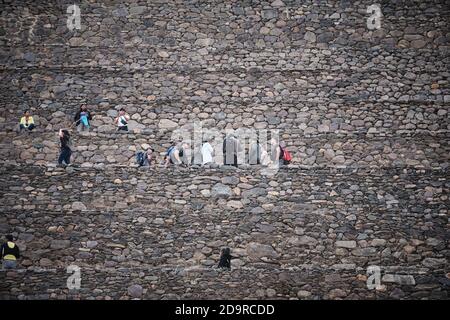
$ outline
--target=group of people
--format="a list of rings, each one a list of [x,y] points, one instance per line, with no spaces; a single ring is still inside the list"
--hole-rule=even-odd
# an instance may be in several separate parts
[[[70,160],[72,152],[70,145],[70,135],[69,130],[65,129],[60,129],[59,134],[60,141],[61,147],[60,155],[58,159],[58,165],[62,166],[66,166],[70,165]],[[90,111],[88,110],[86,105],[81,105],[80,110],[75,114],[74,121],[71,126],[75,126],[78,132],[85,131],[89,131],[91,126],[91,121],[93,117]],[[128,122],[130,119],[129,115],[125,111],[125,109],[121,108],[118,113],[118,115],[113,122],[117,125],[117,131],[128,131]]]
[[[188,142],[180,141],[173,141],[165,154],[161,164],[166,167],[170,165],[189,165],[192,163],[206,165],[215,163],[216,156],[212,138],[205,137],[201,146],[193,153]],[[288,164],[293,158],[283,143],[274,138],[271,139],[269,148],[265,148],[257,138],[250,142],[248,157],[248,163],[251,164],[269,165],[274,164],[279,165]],[[229,165],[237,167],[243,162],[238,155],[244,150],[237,136],[233,134],[229,134],[224,138],[222,148],[224,165]],[[64,167],[70,165],[70,160],[72,153],[69,129],[59,129],[60,149],[60,154],[58,160],[58,165]],[[90,130],[93,117],[86,105],[81,105],[74,118],[71,127],[75,126],[78,132]],[[151,147],[147,150],[141,151],[136,154],[136,161],[139,166],[150,166],[157,163],[156,159],[155,150]],[[128,124],[130,117],[122,107],[113,122],[117,125],[117,131],[128,131]],[[19,131],[26,130],[30,132],[36,128],[33,118],[27,109],[21,118],[19,125]]]
[[[230,134],[222,141],[222,148],[223,164],[237,167],[242,163],[247,162],[252,165],[257,164],[267,166],[272,164],[279,165],[284,165],[289,164],[292,158],[289,152],[285,147],[283,142],[279,143],[278,139],[272,138],[270,142],[270,152],[260,143],[259,138],[251,142],[250,141],[248,159],[241,159],[240,154],[244,149],[236,135]],[[163,166],[176,165],[190,165],[191,163],[205,165],[210,165],[216,163],[216,148],[213,147],[214,139],[210,138],[205,138],[201,146],[192,152],[189,143],[181,141],[176,142],[172,142],[165,154],[163,162]],[[140,165],[151,165],[154,157],[154,148],[147,152],[143,152],[144,158],[149,159],[146,163],[137,163]]]
[[[170,165],[189,165],[194,162],[196,164],[209,165],[215,163],[216,156],[215,151],[219,145],[214,148],[214,139],[206,137],[200,147],[193,153],[188,142],[182,141],[173,141],[165,153],[164,158],[161,164],[166,167]],[[258,138],[250,142],[248,156],[248,163],[253,164],[268,165],[272,164],[283,165],[287,164],[292,160],[292,156],[286,148],[284,143],[279,141],[275,138],[271,138],[269,148],[265,148],[260,142]],[[243,147],[236,134],[228,134],[222,142],[223,164],[237,167],[242,161],[239,154],[243,151]],[[17,265],[17,261],[20,257],[20,251],[17,245],[13,241],[13,237],[8,235],[5,242],[0,248],[0,257],[3,261],[3,269],[14,269]],[[72,152],[70,140],[71,136],[68,129],[59,129],[59,136],[61,148],[58,160],[58,164],[62,166],[70,165],[70,160]],[[82,105],[76,114],[73,122],[71,126],[76,126],[78,132],[87,130],[88,132],[91,126],[92,116],[86,105]],[[139,166],[150,166],[157,163],[154,149],[151,147],[146,150],[138,152],[136,158]],[[19,131],[26,131],[30,132],[36,128],[33,118],[28,110],[24,112],[19,123]],[[114,121],[117,126],[117,131],[128,131],[128,121],[131,119],[124,109],[120,109],[118,114]],[[230,268],[231,260],[230,249],[226,248],[222,252],[220,259],[219,267],[224,268]],[[201,160],[199,162],[195,154],[199,155]]]
[[[60,155],[58,159],[58,165],[64,166],[70,165],[70,159],[72,152],[70,146],[70,132],[66,129],[60,129],[59,134],[60,141],[61,145],[61,150]],[[94,118],[89,110],[88,110],[86,105],[81,105],[80,110],[76,113],[72,127],[74,124],[78,132],[83,131],[89,131],[91,125],[90,121]],[[119,111],[118,116],[115,118],[114,123],[117,124],[117,131],[128,131],[128,122],[130,118],[122,107]]]

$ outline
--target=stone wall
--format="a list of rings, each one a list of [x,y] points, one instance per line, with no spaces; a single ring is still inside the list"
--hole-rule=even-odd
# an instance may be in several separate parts
[[[445,13],[449,11],[445,1],[380,1],[383,13],[382,28],[376,31],[368,31],[366,9],[372,2],[328,1],[299,3],[290,0],[283,5],[257,1],[198,2],[134,1],[122,4],[81,3],[82,30],[70,32],[66,25],[66,2],[49,5],[23,1],[5,5],[2,15],[3,26],[0,32],[2,75],[2,121],[15,121],[25,107],[30,107],[40,119],[41,125],[49,130],[59,126],[64,115],[73,115],[81,103],[87,103],[97,115],[95,126],[99,131],[109,130],[117,108],[125,107],[133,117],[132,127],[140,130],[179,125],[195,120],[205,120],[210,125],[218,128],[231,127],[279,128],[285,130],[297,130],[300,134],[357,130],[395,133],[399,130],[424,130],[433,132],[448,129],[447,104],[450,98],[448,83],[448,25]]]
[[[345,134],[335,135],[325,134],[308,137],[298,134],[286,134],[283,139],[292,153],[294,165],[308,167],[387,167],[440,168],[447,169],[449,162],[448,143],[446,134],[435,135],[371,136],[352,134]],[[171,132],[158,132],[146,134],[126,134],[113,132],[103,133],[90,132],[77,135],[73,137],[73,162],[82,167],[102,167],[112,165],[136,165],[135,155],[137,151],[153,146],[157,154],[157,163],[161,162],[167,149],[170,145]],[[30,136],[18,136],[14,133],[2,135],[5,137],[0,158],[7,163],[54,166],[59,154],[59,139],[56,132],[38,134],[34,133]],[[223,163],[222,148],[222,140],[215,143],[218,164]],[[246,140],[246,150],[248,151],[248,140]],[[194,148],[197,153],[199,148]]]
[[[445,276],[448,265],[448,192],[447,171],[403,169],[375,170],[322,169],[318,170],[284,169],[274,177],[263,176],[258,169],[172,169],[150,170],[113,167],[102,169],[72,168],[68,171],[51,168],[4,166],[0,182],[4,189],[2,200],[1,232],[14,232],[24,252],[22,265],[29,270],[8,276],[9,292],[5,297],[19,297],[42,298],[54,293],[54,298],[75,297],[117,298],[127,296],[125,282],[136,283],[146,288],[145,298],[189,298],[201,296],[202,288],[224,285],[230,290],[207,293],[202,298],[219,298],[270,297],[273,289],[280,298],[306,297],[313,298],[374,298],[378,297],[447,298],[448,285]],[[86,285],[81,292],[66,292],[64,267],[70,264],[81,267]],[[388,290],[372,292],[365,287],[366,268],[371,265],[381,265]],[[232,274],[223,274],[214,269],[223,246],[231,246],[234,257]],[[27,293],[30,287],[17,288],[13,283],[17,277],[36,281],[36,291]],[[237,283],[253,282],[255,277],[260,280],[244,290]]]
[[[66,19],[67,0],[46,4],[33,1],[13,1],[3,4],[0,16],[0,173],[0,234],[14,233],[23,252],[20,271],[0,273],[0,298],[7,299],[172,299],[205,298],[353,299],[402,298],[446,299],[449,291],[448,245],[449,83],[449,53],[448,4],[444,1],[379,1],[383,15],[381,30],[368,31],[366,10],[372,1],[143,1],[80,3],[82,30],[68,31]],[[174,129],[201,121],[205,128],[227,129],[247,128],[277,130],[294,156],[293,163],[269,177],[257,166],[201,168],[134,168],[135,152],[151,144],[161,156],[169,143]],[[67,169],[54,168],[58,152],[57,129],[68,126],[80,104],[87,103],[94,114],[92,132],[73,135],[74,166]],[[17,135],[12,129],[25,108],[31,109],[39,128],[31,134]],[[73,263],[82,269],[82,289],[68,291],[66,267]],[[231,273],[214,269],[223,246],[230,247],[235,258]],[[123,106],[131,116],[130,133],[116,133],[112,120]],[[373,291],[366,287],[368,266],[380,266],[383,286]]]

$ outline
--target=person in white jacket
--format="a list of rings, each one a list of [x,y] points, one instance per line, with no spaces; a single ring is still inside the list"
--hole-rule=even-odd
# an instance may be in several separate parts
[[[202,163],[203,165],[211,163],[213,163],[213,160],[214,150],[210,143],[212,139],[208,139],[204,141],[204,142],[201,149],[202,159]]]

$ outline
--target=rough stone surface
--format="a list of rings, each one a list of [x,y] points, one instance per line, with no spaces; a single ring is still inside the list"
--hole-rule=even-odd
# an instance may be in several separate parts
[[[134,1],[82,4],[82,29],[71,32],[59,11],[65,4],[40,1],[7,1],[2,4],[0,35],[0,129],[0,234],[13,233],[23,253],[19,272],[0,272],[0,299],[224,299],[267,299],[449,299],[448,261],[449,153],[449,65],[448,0],[418,1],[407,7],[403,1],[383,1],[382,28],[377,30],[366,29],[367,7],[374,2],[305,1],[294,5],[287,1],[220,1],[211,5],[198,1]],[[136,168],[135,151],[152,146],[159,163],[175,134],[185,139],[193,138],[178,129],[196,123],[219,130],[243,128],[277,130],[293,156],[292,163],[272,176],[264,174],[259,166],[231,168],[221,166],[178,168]],[[65,170],[54,166],[59,153],[58,128],[69,127],[80,105],[86,102],[94,116],[90,132],[72,133],[73,165]],[[38,126],[34,133],[18,135],[13,129],[24,109],[30,109]],[[83,284],[80,290],[66,289],[68,265],[80,266]],[[130,116],[130,133],[117,132],[113,120],[122,106]],[[382,287],[372,290],[366,288],[368,266],[380,266]],[[215,269],[223,246],[232,248],[232,272]]]
[[[337,241],[336,244],[337,247],[350,248],[356,248],[356,242],[354,241]]]
[[[232,195],[232,191],[230,187],[226,185],[219,183],[215,185],[214,185],[211,191],[211,196],[214,197],[222,197],[226,198],[231,196]]]
[[[276,252],[270,245],[266,245],[258,243],[250,243],[247,248],[247,252],[250,258],[256,258],[256,259],[264,257],[272,258],[276,258],[279,256]]]
[[[143,290],[142,286],[138,285],[133,285],[128,288],[128,293],[131,297],[136,298],[141,298],[142,294],[143,294]]]
[[[72,203],[72,209],[75,210],[86,210],[86,206],[81,202],[77,201]]]

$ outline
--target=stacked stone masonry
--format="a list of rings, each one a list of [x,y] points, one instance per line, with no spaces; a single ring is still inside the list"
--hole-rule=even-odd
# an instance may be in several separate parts
[[[0,271],[0,298],[5,299],[252,299],[448,299],[449,293],[449,114],[449,4],[443,0],[411,1],[378,1],[383,14],[381,29],[369,30],[366,25],[371,1],[132,1],[123,2],[80,2],[82,30],[68,30],[66,9],[72,2],[4,1],[0,15],[0,202],[0,234],[13,233],[24,254],[19,271]],[[176,129],[200,123],[204,128],[278,130],[295,159],[273,176],[264,175],[263,167],[246,165],[239,167],[135,168],[135,152],[152,145],[161,159]],[[69,126],[81,103],[86,103],[94,115],[91,133],[73,133],[74,167],[55,168],[59,145],[57,130]],[[34,133],[18,135],[13,129],[24,109],[30,109],[38,126]],[[112,121],[122,106],[131,115],[130,133],[117,133]],[[68,265],[79,265],[83,279],[80,290],[69,290],[66,286]],[[230,247],[234,256],[231,272],[216,270],[221,248]],[[372,291],[367,285],[368,266],[380,266],[382,287]]]

